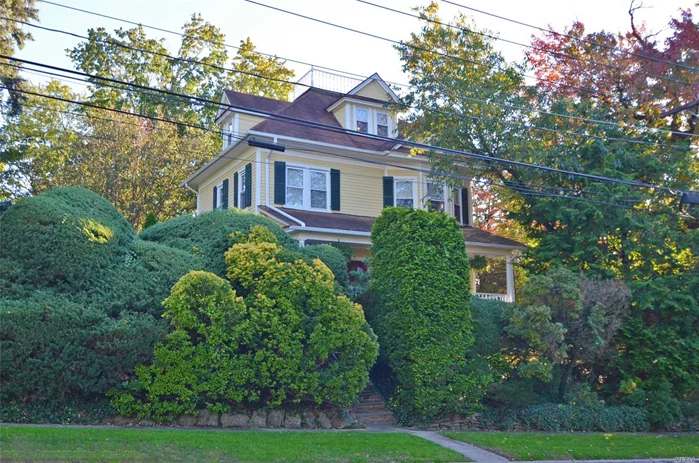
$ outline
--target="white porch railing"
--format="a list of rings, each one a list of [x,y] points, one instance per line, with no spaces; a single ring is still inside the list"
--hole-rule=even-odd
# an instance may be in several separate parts
[[[491,300],[499,300],[505,302],[511,302],[509,297],[507,294],[487,293],[473,293],[473,296],[484,299]]]

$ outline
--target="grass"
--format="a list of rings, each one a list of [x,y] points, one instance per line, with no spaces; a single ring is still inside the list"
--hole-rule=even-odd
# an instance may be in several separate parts
[[[465,461],[463,456],[415,436],[397,433],[380,433],[356,431],[342,432],[244,431],[204,430],[92,428],[69,427],[0,426],[0,457],[2,461],[129,462],[259,462],[446,462]]]
[[[513,433],[459,432],[443,432],[447,437],[487,449],[511,459],[525,461],[564,459],[623,459],[646,458],[699,457],[699,435],[689,435],[602,433],[581,434]]]

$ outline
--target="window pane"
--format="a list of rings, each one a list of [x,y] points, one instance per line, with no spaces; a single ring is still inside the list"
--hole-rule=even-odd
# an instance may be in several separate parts
[[[327,209],[327,191],[311,190],[311,208]]]
[[[290,168],[287,171],[287,185],[291,187],[303,188],[303,176],[304,178],[303,170]]]
[[[356,120],[359,121],[368,122],[368,112],[366,109],[356,108],[355,111],[356,116]]]
[[[388,133],[388,126],[378,125],[377,128],[377,135],[385,137],[389,136]]]
[[[444,201],[444,186],[440,184],[432,183],[427,183],[427,196],[429,200]]]
[[[327,175],[325,172],[311,171],[311,177],[310,181],[312,190],[320,190],[324,191],[327,190]]]
[[[428,210],[432,211],[443,212],[444,212],[445,203],[442,201],[429,200]]]
[[[413,206],[413,200],[411,199],[397,199],[396,202],[396,206],[401,207],[412,208]]]
[[[296,207],[303,207],[303,189],[301,188],[287,187],[286,204],[287,206]]]
[[[398,181],[395,183],[396,197],[402,199],[411,199],[412,201],[413,195],[413,183],[410,181]]]
[[[459,205],[455,205],[454,208],[454,215],[457,220],[457,221],[461,222],[462,217],[461,212],[461,206]]]
[[[377,113],[377,124],[381,125],[388,126],[388,114],[386,113]]]
[[[245,175],[245,171],[243,170],[239,172],[239,188],[241,192],[245,192],[246,186]]]
[[[360,132],[368,132],[368,124],[367,122],[357,121],[357,126],[356,130]]]

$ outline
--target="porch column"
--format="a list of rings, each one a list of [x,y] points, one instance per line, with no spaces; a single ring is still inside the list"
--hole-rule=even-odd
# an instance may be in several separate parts
[[[515,292],[514,281],[515,281],[513,265],[513,256],[506,256],[506,275],[507,297],[507,302],[515,302]]]

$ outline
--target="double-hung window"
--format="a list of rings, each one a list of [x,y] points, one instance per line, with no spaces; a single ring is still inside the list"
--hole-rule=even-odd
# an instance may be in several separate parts
[[[369,123],[369,110],[362,108],[355,108],[356,130],[360,132],[368,133]]]
[[[462,188],[455,188],[453,191],[453,202],[454,216],[459,223],[462,223]]]
[[[330,177],[328,170],[288,166],[286,172],[286,206],[301,209],[329,210]]]
[[[427,182],[427,193],[426,200],[429,211],[445,212],[446,200],[446,189],[445,185],[437,183],[431,182]]]
[[[400,207],[413,208],[415,205],[415,193],[415,184],[414,180],[407,180],[396,179],[394,183],[395,189],[395,206]]]
[[[224,189],[223,182],[222,182],[215,186],[215,208],[218,209],[223,209],[224,207]]]
[[[246,169],[244,168],[238,171],[238,204],[241,209],[247,208],[246,199],[247,188],[246,175]]]
[[[376,112],[376,131],[377,135],[385,137],[389,137],[389,117],[388,113],[380,112]]]
[[[224,134],[224,148],[229,146],[234,143],[233,142],[233,135],[234,125],[232,121],[230,121],[227,125]]]

